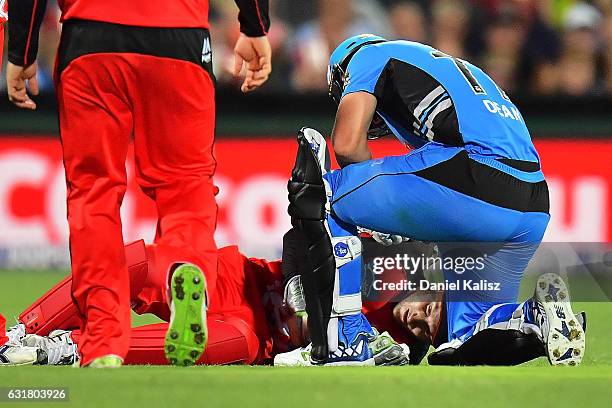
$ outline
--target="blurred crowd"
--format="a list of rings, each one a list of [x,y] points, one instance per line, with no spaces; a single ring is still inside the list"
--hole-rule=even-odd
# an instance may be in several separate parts
[[[274,69],[269,84],[263,89],[273,92],[320,92],[326,90],[326,66],[330,52],[347,36],[362,33],[375,33],[389,39],[405,39],[427,43],[445,52],[472,62],[482,67],[503,88],[510,93],[549,95],[571,95],[575,96],[612,94],[612,0],[346,0],[270,0],[272,26],[269,36],[272,44]],[[231,0],[211,0],[210,16],[215,72],[220,85],[236,82],[230,73],[233,62],[232,48],[239,33],[236,5]],[[52,89],[51,72],[60,29],[56,3],[50,0],[50,8],[43,26],[40,51],[41,81],[43,89]]]

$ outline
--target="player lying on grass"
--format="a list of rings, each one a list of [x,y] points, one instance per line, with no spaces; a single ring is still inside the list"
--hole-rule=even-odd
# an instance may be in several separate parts
[[[288,188],[292,225],[306,235],[311,266],[302,276],[312,346],[311,359],[316,364],[365,364],[371,359],[365,344],[373,329],[361,310],[360,250],[356,227],[438,244],[444,258],[451,243],[464,243],[463,249],[468,252],[473,249],[465,242],[498,244],[487,253],[482,269],[473,277],[503,284],[497,292],[479,291],[447,292],[448,344],[456,348],[468,339],[480,318],[495,305],[516,302],[523,273],[541,241],[550,218],[548,187],[540,167],[540,160],[520,112],[503,91],[480,68],[425,45],[407,41],[389,41],[373,35],[360,35],[348,39],[339,45],[330,58],[328,76],[331,97],[339,104],[331,140],[340,170],[330,171],[325,139],[313,129],[304,129],[298,136],[298,153]],[[561,338],[562,347],[547,339],[547,353],[553,364],[577,364],[584,350],[584,337],[570,336]],[[369,136],[377,137],[393,133],[401,142],[417,148],[406,155],[373,160],[368,145]],[[552,327],[542,333],[545,338],[575,322],[566,308],[556,316],[553,301],[543,311]],[[445,280],[454,283],[461,277],[451,269],[444,269]]]
[[[310,365],[309,348],[302,348],[309,340],[300,276],[307,264],[305,240],[294,229],[285,235],[282,263],[244,257],[235,246],[220,249],[219,287],[222,300],[212,303],[208,313],[208,346],[198,364],[265,364],[274,359],[276,365]],[[473,330],[473,336],[457,349],[440,344],[448,341],[446,304],[442,294],[415,293],[397,304],[390,302],[398,293],[388,292],[376,301],[364,302],[363,309],[365,315],[383,334],[373,337],[369,345],[376,365],[401,365],[407,362],[408,348],[399,346],[393,338],[410,346],[410,364],[419,364],[432,343],[440,348],[429,357],[430,364],[481,364],[512,365],[545,355],[545,318],[533,323],[531,310],[538,306],[538,294],[522,304],[507,304],[495,306],[483,316]],[[30,357],[19,362],[32,364],[38,347],[39,362],[58,365],[71,364],[78,360],[79,322],[70,295],[71,278],[67,277],[20,315],[20,323],[8,332],[16,348],[28,349]],[[126,258],[128,262],[132,287],[132,308],[138,313],[152,313],[167,321],[169,314],[166,299],[166,271],[158,266],[143,243],[139,241],[126,246]],[[164,340],[169,324],[161,323],[134,328],[126,364],[166,364]],[[549,283],[567,293],[563,281]],[[512,319],[503,321],[504,311],[513,310]],[[569,296],[559,305],[569,311]],[[576,315],[576,321],[582,325],[585,321],[584,315]],[[584,336],[576,327],[569,330]]]
[[[207,328],[193,327],[193,332],[206,332],[208,336],[207,348],[197,364],[263,364],[271,362],[275,355],[302,345],[307,337],[301,322],[283,302],[284,281],[281,261],[270,262],[260,259],[248,258],[240,253],[237,247],[232,246],[219,249],[219,265],[217,277],[217,289],[210,299],[210,306],[207,311]],[[39,347],[48,354],[48,363],[60,365],[71,364],[78,360],[78,345],[80,338],[78,314],[70,295],[71,277],[67,277],[19,315],[19,324],[9,331],[9,335],[19,340],[23,345]],[[130,278],[132,309],[139,314],[151,313],[166,321],[170,318],[167,289],[168,268],[165,260],[153,257],[154,253],[141,240],[126,246],[126,256]],[[161,323],[134,328],[125,364],[168,364],[166,357],[168,345],[164,340],[169,324]],[[377,357],[377,364],[407,364],[407,352],[385,333],[372,337],[370,346]],[[412,341],[411,335],[392,319],[392,304],[365,304],[372,309],[372,321],[397,333],[400,342]],[[367,315],[371,312],[364,308]]]

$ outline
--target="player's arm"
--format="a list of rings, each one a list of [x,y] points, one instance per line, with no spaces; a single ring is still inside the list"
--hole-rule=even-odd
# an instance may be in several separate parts
[[[235,56],[234,75],[239,76],[243,69],[246,68],[246,77],[240,89],[244,92],[248,92],[258,88],[266,82],[271,72],[272,67],[271,60],[271,48],[267,36],[270,25],[268,0],[234,0],[239,8],[240,36],[236,43],[234,50]]]
[[[341,99],[336,116],[336,119],[332,136],[332,145],[338,162],[341,167],[354,163],[370,160],[372,156],[368,146],[367,133],[377,105],[377,100],[375,96],[367,92],[354,92],[346,95]]]
[[[36,104],[30,98],[26,88],[26,84],[32,95],[38,95],[38,85],[36,77],[37,66],[36,59],[38,50],[39,32],[46,9],[47,0],[14,0],[9,2],[8,10],[11,21],[9,27],[9,34],[7,76],[7,87],[9,100],[18,107],[32,110],[36,108]]]

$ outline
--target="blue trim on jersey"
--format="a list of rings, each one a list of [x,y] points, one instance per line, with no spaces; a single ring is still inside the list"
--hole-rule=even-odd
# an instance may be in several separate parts
[[[448,93],[444,92],[438,96],[422,113],[419,118],[419,123],[424,123],[427,118],[433,109],[443,100],[449,98],[449,97]]]
[[[423,137],[427,138],[428,126],[427,128],[426,123],[428,119],[431,114],[436,108],[441,103],[445,101],[450,99],[450,96],[446,93],[444,93],[440,96],[444,96],[439,100],[436,100],[435,104],[431,105],[421,116],[420,122],[421,124],[421,129],[419,130]]]

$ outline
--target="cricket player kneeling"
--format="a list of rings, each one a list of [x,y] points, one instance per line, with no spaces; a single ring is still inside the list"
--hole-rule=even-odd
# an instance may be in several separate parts
[[[357,238],[357,228],[438,244],[444,258],[449,243],[492,244],[479,275],[489,281],[505,283],[500,291],[489,296],[474,292],[445,294],[445,312],[449,323],[445,344],[466,343],[475,332],[477,321],[497,305],[496,310],[482,327],[496,326],[496,317],[514,307],[515,318],[531,324],[540,318],[539,328],[552,364],[579,363],[584,348],[583,333],[562,299],[553,299],[551,306],[535,294],[540,308],[526,308],[521,318],[517,298],[524,271],[540,243],[550,219],[548,186],[541,170],[540,160],[520,112],[500,87],[478,67],[423,44],[406,41],[389,41],[377,36],[365,34],[349,38],[339,45],[330,58],[328,73],[330,95],[339,104],[331,140],[335,156],[342,169],[330,170],[325,138],[313,129],[302,129],[298,135],[298,150],[288,189],[292,224],[307,240],[308,268],[301,275],[311,341],[310,361],[318,365],[369,364],[372,356],[364,345],[375,332],[361,310],[360,275],[361,249]],[[391,156],[373,160],[368,145],[369,139],[390,134],[415,149],[402,156]],[[567,292],[553,278],[552,283],[541,281],[545,288]],[[443,270],[445,280],[453,282],[459,277],[451,270]]]

